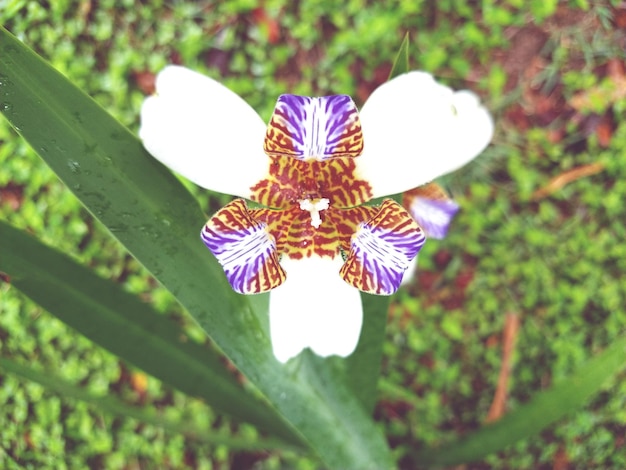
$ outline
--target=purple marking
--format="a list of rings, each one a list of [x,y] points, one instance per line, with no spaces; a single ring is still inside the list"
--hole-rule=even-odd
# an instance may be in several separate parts
[[[412,216],[425,232],[427,236],[436,239],[442,239],[446,236],[452,220],[458,211],[460,207],[456,202],[450,199],[440,200],[442,199],[431,199],[417,196],[411,203],[409,210]]]
[[[366,223],[362,223],[352,241],[352,248],[356,257],[362,265],[364,271],[371,274],[374,280],[374,284],[380,286],[380,294],[390,295],[399,288],[404,273],[412,260],[424,245],[426,238],[423,231],[412,231],[408,233],[400,233],[384,229],[378,226],[371,226]]]
[[[358,123],[358,111],[352,99],[347,95],[334,95],[322,97],[309,97],[285,94],[278,98],[274,113],[283,118],[282,123],[296,153],[296,158],[304,160],[311,158],[322,160],[335,156],[343,140],[351,137],[346,135],[353,126]]]
[[[265,224],[261,223],[239,231],[219,232],[210,227],[208,222],[201,231],[201,238],[207,247],[215,256],[223,268],[227,278],[233,289],[239,293],[245,294],[257,292],[254,289],[255,282],[263,273],[264,266],[276,251],[275,241],[267,231]]]

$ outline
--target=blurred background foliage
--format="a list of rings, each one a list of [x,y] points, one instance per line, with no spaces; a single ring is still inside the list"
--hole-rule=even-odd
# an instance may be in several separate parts
[[[348,0],[340,6],[330,1],[240,0],[225,2],[66,0],[44,2],[1,0],[1,23],[130,128],[136,131],[141,102],[153,89],[154,73],[168,63],[179,63],[222,80],[268,118],[278,95],[287,92],[311,95],[348,93],[360,104],[385,79],[403,36],[409,33],[411,66],[428,71],[454,88],[469,88],[479,93],[494,115],[497,127],[492,146],[476,161],[441,181],[462,206],[446,241],[430,241],[421,252],[419,274],[392,300],[376,416],[402,468],[418,468],[410,450],[442,443],[501,416],[571,372],[624,333],[626,322],[626,227],[626,119],[626,7],[620,1],[398,0],[387,2]],[[34,383],[3,373],[0,377],[0,463],[3,468],[315,468],[315,462],[286,450],[240,450],[259,436],[255,429],[218,415],[200,401],[176,392],[89,342],[4,283],[0,285],[0,344],[2,356],[40,367],[94,392],[114,394],[128,404],[155,410],[180,421],[214,429],[233,443],[215,445],[130,418],[114,417],[84,403],[48,391]],[[0,216],[125,287],[183,326],[190,341],[205,342],[205,335],[83,207],[3,120],[0,124]],[[626,468],[626,375],[619,376],[587,405],[538,435],[466,468]],[[209,214],[224,202],[224,196],[208,194],[187,183]]]

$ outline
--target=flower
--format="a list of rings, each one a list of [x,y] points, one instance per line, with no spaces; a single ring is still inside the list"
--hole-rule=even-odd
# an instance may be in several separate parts
[[[387,198],[379,206],[367,205],[370,200],[412,189],[463,165],[480,153],[490,140],[494,127],[490,115],[471,92],[454,92],[423,72],[410,72],[391,80],[374,91],[359,113],[350,96],[338,95],[313,98],[293,95],[280,95],[268,126],[243,99],[212,79],[179,66],[168,66],[157,75],[155,95],[147,98],[142,106],[140,136],[147,150],[166,166],[205,188],[239,197],[215,213],[201,231],[202,240],[220,262],[234,291],[246,294],[272,291],[270,297],[270,333],[275,357],[283,363],[308,346],[319,356],[350,355],[358,342],[362,321],[362,308],[358,290],[386,296],[396,291],[408,266],[425,241],[424,231],[401,205]],[[249,208],[244,198],[256,202],[262,207]]]

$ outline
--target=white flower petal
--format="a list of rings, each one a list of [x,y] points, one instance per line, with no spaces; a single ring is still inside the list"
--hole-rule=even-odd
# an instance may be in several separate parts
[[[481,105],[477,96],[468,91],[453,92],[450,88],[437,83],[429,73],[414,71],[399,76],[378,87],[367,100],[360,113],[364,142],[363,155],[357,158],[358,176],[370,183],[375,197],[399,193],[414,188],[461,167],[477,156],[490,143],[494,126],[489,112]]]
[[[148,151],[166,166],[202,187],[219,192],[250,198],[250,187],[266,176],[269,169],[269,159],[263,151],[266,125],[257,113],[240,97],[216,81],[194,71],[178,66],[168,66],[159,73],[156,80],[156,94],[144,100],[141,112],[141,124],[139,135]]]
[[[285,255],[280,263],[288,275],[285,283],[271,291],[269,305],[270,331],[274,356],[283,363],[296,356],[304,349],[309,347],[318,355],[324,357],[332,355],[347,356],[353,352],[358,342],[362,324],[362,307],[359,291],[345,283],[339,276],[339,271],[343,262],[341,257],[330,259],[315,256],[298,260],[289,259]]]

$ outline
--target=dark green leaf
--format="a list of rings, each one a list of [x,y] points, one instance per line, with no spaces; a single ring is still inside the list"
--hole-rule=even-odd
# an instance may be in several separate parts
[[[10,274],[11,284],[47,310],[91,340],[163,381],[188,394],[200,397],[217,410],[254,424],[284,438],[294,440],[295,436],[274,411],[245,392],[232,375],[226,370],[217,354],[192,342],[183,342],[183,333],[178,325],[154,311],[150,307],[115,284],[99,277],[61,253],[44,245],[25,233],[0,220],[0,238],[8,249],[0,256],[0,271]]]
[[[361,293],[364,319],[361,335],[356,351],[345,360],[347,367],[348,380],[350,386],[368,413],[372,413],[378,396],[377,387],[382,358],[385,333],[390,297],[386,296],[378,296]]]
[[[126,418],[130,417],[144,423],[160,427],[173,435],[182,435],[197,441],[219,445],[225,445],[233,449],[257,450],[266,449],[283,449],[287,447],[284,442],[272,439],[250,440],[243,438],[226,437],[215,433],[205,427],[199,428],[177,420],[168,419],[160,416],[153,410],[128,405],[111,395],[96,395],[48,373],[43,371],[39,371],[4,358],[0,358],[0,368],[11,373],[40,384],[48,390],[56,393],[66,398],[76,399],[97,406],[99,410],[118,416]]]

